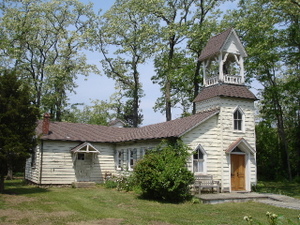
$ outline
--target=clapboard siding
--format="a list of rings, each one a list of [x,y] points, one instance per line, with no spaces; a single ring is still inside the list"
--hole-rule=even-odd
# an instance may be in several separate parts
[[[36,150],[36,162],[34,166],[31,166],[31,162],[32,158],[27,159],[26,166],[26,172],[25,178],[30,181],[39,184],[70,184],[78,179],[76,175],[76,158],[74,158],[74,155],[70,150],[80,144],[80,142],[75,142],[47,141],[43,141],[43,144],[40,143]],[[93,155],[91,158],[91,165],[88,166],[87,170],[89,174],[89,181],[102,182],[105,172],[109,171],[110,172],[114,171],[114,145],[105,144],[99,143],[92,143],[100,152],[99,154],[88,153]],[[43,160],[41,160],[41,155],[43,155]]]
[[[226,153],[226,149],[242,137],[251,147],[251,151],[245,151],[246,161],[246,190],[250,190],[252,183],[256,183],[256,156],[253,152],[255,149],[255,129],[254,106],[253,101],[244,99],[236,99],[216,97],[197,104],[197,110],[200,111],[219,108],[219,113],[213,116],[179,137],[191,148],[191,154],[200,144],[206,153],[205,172],[221,182],[223,191],[231,191],[231,161],[230,153]],[[160,143],[161,139],[151,139],[138,141],[113,143],[90,143],[101,153],[87,153],[84,161],[77,160],[76,155],[70,151],[82,142],[62,141],[55,141],[45,140],[39,144],[36,150],[36,159],[33,167],[30,158],[26,161],[26,171],[25,178],[37,184],[70,184],[75,181],[86,181],[103,182],[106,174],[111,174],[117,176],[126,174],[132,170],[129,166],[129,153],[131,149],[137,149],[137,161],[143,156],[145,150],[155,147]],[[233,128],[233,114],[237,107],[242,110],[244,117],[244,129],[236,132]],[[121,168],[117,168],[116,156],[118,151],[122,151],[123,163]],[[187,166],[190,171],[193,171],[193,157],[192,153],[187,162]]]
[[[212,118],[199,127],[200,130],[196,129],[186,135],[186,141],[194,150],[200,143],[207,153],[207,173],[214,175],[214,178],[221,181],[223,190],[230,190],[231,182],[231,177],[230,154],[226,154],[225,152],[231,144],[235,142],[240,138],[244,138],[255,151],[255,129],[254,104],[252,100],[219,97],[215,97],[210,99],[196,103],[196,107],[197,111],[209,110],[216,108],[220,108],[220,112],[219,115]],[[256,154],[246,154],[247,163],[246,166],[246,181],[247,179],[246,189],[250,191],[250,183],[256,183]],[[233,126],[233,114],[238,106],[244,114],[243,131],[234,131]],[[192,166],[191,159],[189,166]],[[199,134],[198,139],[196,134]]]

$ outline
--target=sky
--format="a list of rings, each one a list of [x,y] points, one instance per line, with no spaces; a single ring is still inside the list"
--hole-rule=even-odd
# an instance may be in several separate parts
[[[115,92],[114,88],[115,84],[114,80],[107,78],[105,74],[101,71],[101,75],[91,74],[87,77],[79,76],[76,82],[78,86],[75,90],[76,94],[73,93],[69,94],[70,104],[83,103],[86,105],[92,105],[91,101],[99,99],[100,100],[109,100],[110,96]],[[150,62],[139,68],[141,76],[141,83],[142,83],[145,96],[141,100],[140,108],[142,109],[142,114],[144,115],[143,120],[142,126],[166,121],[165,115],[158,112],[154,112],[153,108],[155,103],[156,99],[161,96],[160,88],[158,84],[152,84],[151,77],[155,74],[153,66],[151,62]],[[94,4],[94,8],[96,12],[100,9],[104,11],[110,8],[113,4],[114,0],[81,0],[81,2],[86,3],[91,2]],[[100,61],[102,58],[101,53],[89,52],[88,51],[87,56],[89,63],[95,64],[101,70],[101,66]],[[180,118],[181,111],[180,109],[172,109],[172,119]],[[231,8],[235,4],[230,3],[225,6],[224,10]]]

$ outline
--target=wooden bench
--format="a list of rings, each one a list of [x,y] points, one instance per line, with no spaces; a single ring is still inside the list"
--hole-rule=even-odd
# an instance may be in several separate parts
[[[218,194],[220,190],[220,182],[215,180],[213,180],[213,176],[211,175],[195,175],[195,177],[194,190],[198,189],[200,195],[203,188],[204,189],[211,189],[213,192],[215,187],[216,190]]]

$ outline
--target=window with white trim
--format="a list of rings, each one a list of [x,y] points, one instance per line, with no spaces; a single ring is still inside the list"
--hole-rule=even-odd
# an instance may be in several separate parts
[[[193,157],[193,172],[196,173],[205,173],[206,171],[206,153],[201,145],[199,145],[194,152]]]
[[[239,108],[238,108],[234,111],[233,116],[233,126],[234,130],[238,131],[242,131],[243,129],[243,120],[244,116],[242,110]]]
[[[129,149],[128,155],[129,159],[128,162],[129,160],[129,166],[128,164],[129,170],[133,170],[133,168],[135,165],[137,161],[137,149],[135,148],[133,149]]]
[[[116,151],[116,166],[117,170],[121,170],[122,169],[123,159],[123,152],[125,151],[121,150],[117,150],[119,151]]]

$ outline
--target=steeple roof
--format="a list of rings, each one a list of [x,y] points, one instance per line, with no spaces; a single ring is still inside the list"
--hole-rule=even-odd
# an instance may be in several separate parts
[[[203,49],[199,58],[200,61],[204,61],[204,60],[213,56],[227,49],[230,43],[228,43],[230,39],[234,40],[235,41],[240,54],[244,57],[248,56],[236,33],[234,29],[230,28],[225,31],[211,38],[210,39],[204,49]]]

